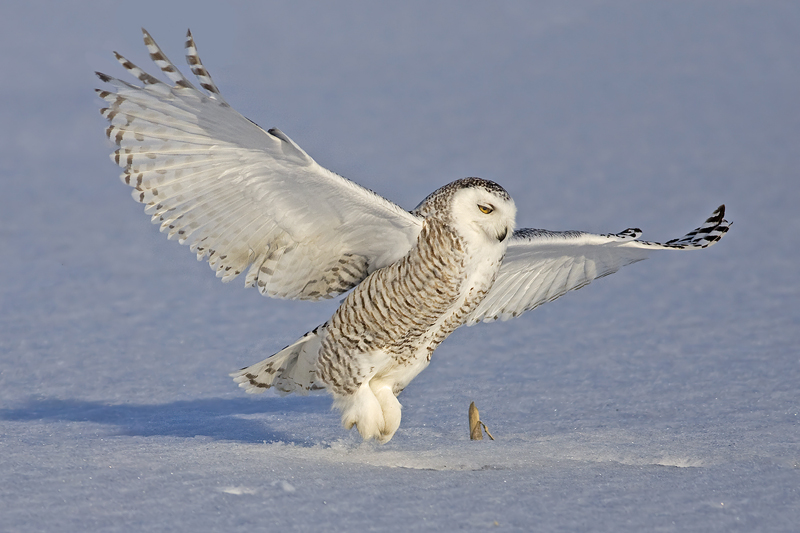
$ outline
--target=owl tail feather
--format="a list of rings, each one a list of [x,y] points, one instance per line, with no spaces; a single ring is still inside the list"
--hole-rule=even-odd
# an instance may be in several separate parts
[[[261,393],[272,387],[281,394],[297,393],[303,395],[316,391],[324,390],[324,385],[318,382],[316,371],[316,363],[325,327],[324,323],[308,333],[292,344],[260,362],[230,374],[239,385],[249,393]]]

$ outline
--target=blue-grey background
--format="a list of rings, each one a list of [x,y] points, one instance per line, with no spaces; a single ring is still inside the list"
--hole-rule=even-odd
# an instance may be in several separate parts
[[[352,530],[732,531],[795,531],[800,520],[800,293],[797,273],[800,260],[800,3],[766,1],[621,1],[408,2],[5,2],[0,9],[0,246],[0,529],[9,531]],[[341,429],[326,397],[248,397],[226,375],[271,354],[329,316],[335,305],[267,300],[236,282],[224,286],[186,250],[159,234],[117,178],[94,89],[94,69],[125,78],[110,52],[116,50],[153,73],[138,28],[144,25],[178,65],[186,27],[191,27],[204,62],[231,105],[263,127],[280,127],[321,164],[409,208],[443,183],[473,175],[498,181],[516,198],[521,226],[606,232],[640,226],[651,241],[682,236],[724,201],[734,226],[722,243],[699,253],[663,253],[510,322],[460,329],[437,351],[432,364],[402,393],[403,425],[388,446],[365,444]],[[473,399],[497,441],[470,442],[466,427],[467,407]]]

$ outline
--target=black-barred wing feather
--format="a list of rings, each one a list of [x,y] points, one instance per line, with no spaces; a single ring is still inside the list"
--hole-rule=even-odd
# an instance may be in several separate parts
[[[101,111],[110,123],[106,135],[120,147],[111,156],[124,170],[121,179],[134,188],[133,196],[168,236],[190,246],[200,260],[205,259],[226,283],[245,272],[245,285],[258,287],[262,294],[283,298],[317,299],[335,296],[354,286],[371,272],[398,260],[408,252],[420,231],[420,220],[395,204],[323,168],[278,128],[265,131],[230,107],[199,60],[191,33],[186,37],[187,60],[205,93],[184,77],[145,31],[144,40],[152,59],[174,85],[165,84],[117,54],[119,62],[141,82],[141,87],[98,73],[101,80],[113,86],[114,90],[97,90],[109,106]]]
[[[575,231],[557,232],[535,229],[523,229],[515,232],[495,282],[485,298],[470,316],[467,323],[471,325],[481,321],[507,320],[561,296],[567,292],[584,286],[593,280],[613,273],[624,266],[646,259],[652,250],[681,250],[706,248],[722,238],[732,224],[724,219],[724,206],[720,206],[701,226],[681,238],[662,243],[637,240],[642,230],[631,228],[617,234],[593,234]]]

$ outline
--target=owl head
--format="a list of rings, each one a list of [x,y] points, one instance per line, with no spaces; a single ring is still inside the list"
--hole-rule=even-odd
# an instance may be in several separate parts
[[[508,193],[499,185],[491,181],[473,177],[454,181],[432,193],[416,207],[413,213],[424,218],[437,218],[452,226],[465,238],[471,240],[506,243],[514,230],[516,210],[515,204]]]

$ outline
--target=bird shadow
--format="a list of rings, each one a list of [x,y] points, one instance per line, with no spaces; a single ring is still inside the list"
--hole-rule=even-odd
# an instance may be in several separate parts
[[[329,405],[322,396],[301,398],[271,398],[267,401],[256,402],[248,398],[227,399],[215,398],[177,401],[159,404],[114,404],[106,402],[48,398],[31,399],[19,406],[0,409],[0,420],[24,422],[35,421],[86,422],[116,426],[122,435],[151,437],[162,436],[189,438],[202,437],[247,443],[280,442],[304,446],[315,446],[314,439],[287,433],[270,428],[264,419],[252,418],[247,416],[272,413],[283,414],[287,416],[326,411]]]

